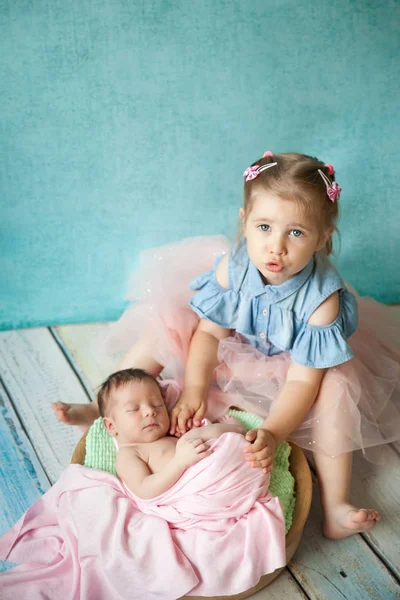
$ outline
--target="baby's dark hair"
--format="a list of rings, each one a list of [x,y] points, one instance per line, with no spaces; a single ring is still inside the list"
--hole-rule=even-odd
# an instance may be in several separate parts
[[[97,394],[97,399],[99,408],[99,412],[102,418],[106,416],[109,408],[109,402],[112,392],[129,383],[134,382],[152,381],[157,385],[161,393],[161,389],[156,378],[142,369],[136,368],[127,368],[129,369],[120,370],[113,373],[102,383]]]
[[[246,220],[251,211],[255,194],[261,190],[275,195],[285,200],[291,200],[297,202],[307,214],[315,218],[322,233],[332,231],[327,240],[323,250],[328,256],[332,251],[332,235],[337,229],[337,223],[339,216],[339,209],[337,200],[332,202],[328,196],[326,184],[318,171],[319,169],[332,182],[336,181],[334,171],[317,158],[302,154],[294,153],[283,153],[265,156],[256,161],[252,166],[257,165],[262,166],[271,163],[277,163],[276,165],[261,171],[257,177],[244,183],[244,190],[243,207]]]

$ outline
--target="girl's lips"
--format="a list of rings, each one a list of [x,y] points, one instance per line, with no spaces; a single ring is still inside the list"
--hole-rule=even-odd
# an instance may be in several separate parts
[[[278,273],[282,271],[283,267],[282,265],[277,263],[271,262],[270,262],[266,264],[266,268],[270,271],[276,273]]]
[[[158,427],[158,424],[156,423],[152,423],[148,425],[143,429],[150,429],[156,427]]]

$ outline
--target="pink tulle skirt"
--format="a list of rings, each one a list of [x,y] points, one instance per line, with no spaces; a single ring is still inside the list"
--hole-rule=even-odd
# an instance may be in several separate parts
[[[359,330],[349,339],[355,355],[351,361],[326,370],[317,399],[303,422],[292,434],[290,439],[306,450],[321,451],[331,456],[355,450],[362,450],[367,459],[379,462],[384,461],[382,450],[384,445],[400,439],[400,324],[387,307],[369,299],[357,297],[359,312]],[[216,257],[229,249],[228,241],[223,236],[193,238],[145,252],[131,282],[128,298],[132,303],[119,320],[110,327],[107,343],[109,349],[115,351],[127,350],[144,336],[150,336],[155,340],[153,358],[164,367],[164,375],[175,382],[172,397],[176,397],[176,387],[182,389],[186,362],[191,339],[199,320],[188,304],[193,293],[188,286],[189,282],[202,272],[212,269]],[[219,347],[219,365],[216,369],[210,388],[207,417],[215,419],[232,406],[266,417],[284,385],[291,356],[286,352],[268,357],[252,346],[240,334],[221,340]]]

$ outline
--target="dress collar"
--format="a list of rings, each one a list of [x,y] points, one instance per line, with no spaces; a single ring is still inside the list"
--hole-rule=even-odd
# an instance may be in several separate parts
[[[265,294],[274,302],[281,301],[297,291],[309,278],[314,268],[315,260],[314,255],[303,270],[290,279],[279,285],[265,285],[258,270],[249,259],[249,279],[250,289],[253,296],[257,296]]]

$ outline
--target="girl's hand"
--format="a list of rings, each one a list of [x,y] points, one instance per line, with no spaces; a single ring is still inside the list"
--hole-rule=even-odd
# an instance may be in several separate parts
[[[251,462],[251,466],[254,467],[262,468],[264,473],[270,472],[273,468],[274,460],[274,456],[276,448],[276,443],[272,434],[266,429],[261,428],[259,429],[253,429],[248,432],[244,438],[253,444],[246,449],[245,454],[245,460]]]
[[[204,395],[198,391],[184,391],[181,395],[178,401],[172,410],[170,417],[170,434],[179,437],[192,428],[201,426],[201,422],[207,409],[207,404]]]
[[[186,469],[212,454],[212,451],[209,449],[207,444],[200,438],[193,438],[193,439],[182,436],[177,442],[175,454],[175,460]]]

